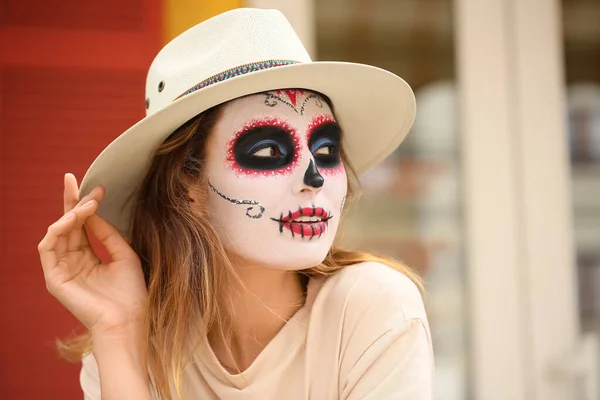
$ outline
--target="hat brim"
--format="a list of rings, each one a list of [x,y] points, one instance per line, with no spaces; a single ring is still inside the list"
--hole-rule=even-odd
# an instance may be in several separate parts
[[[185,96],[141,120],[118,137],[104,149],[89,168],[81,183],[80,199],[98,185],[104,186],[106,190],[105,196],[98,209],[98,214],[116,227],[126,237],[130,229],[131,206],[127,201],[145,177],[152,157],[157,149],[171,133],[193,117],[214,106],[247,95],[271,90],[297,88],[319,92],[329,97],[333,104],[338,121],[343,130],[343,147],[356,173],[361,174],[381,161],[393,152],[408,134],[415,117],[416,108],[414,95],[409,85],[397,75],[379,68],[362,64],[341,62],[313,62],[282,66],[235,77],[212,85]]]

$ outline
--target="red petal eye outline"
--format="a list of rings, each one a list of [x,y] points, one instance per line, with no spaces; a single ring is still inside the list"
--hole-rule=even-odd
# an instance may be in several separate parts
[[[298,135],[297,130],[286,121],[282,119],[271,117],[256,119],[246,122],[243,127],[234,134],[227,144],[227,148],[226,159],[227,163],[232,170],[238,174],[250,176],[260,176],[285,175],[291,173],[298,164],[301,152],[301,147]],[[274,126],[282,129],[289,133],[294,143],[294,154],[292,162],[283,168],[275,170],[263,171],[265,170],[256,170],[245,168],[239,165],[235,158],[234,149],[236,143],[240,137],[250,130],[260,127],[267,127]]]
[[[311,137],[316,130],[323,125],[330,123],[339,124],[332,115],[324,114],[320,114],[315,116],[314,116],[308,126],[306,140],[307,146],[310,144]],[[329,175],[331,176],[338,175],[345,171],[343,160],[340,160],[339,166],[332,168],[319,168],[319,172],[324,175]]]

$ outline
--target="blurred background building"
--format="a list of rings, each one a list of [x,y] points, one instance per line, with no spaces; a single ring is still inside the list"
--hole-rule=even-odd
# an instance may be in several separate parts
[[[282,9],[298,31],[314,59],[363,62],[391,70],[404,78],[414,88],[419,112],[410,138],[391,158],[363,177],[364,198],[346,227],[345,242],[400,258],[424,275],[428,285],[428,307],[436,356],[436,400],[599,400],[600,266],[600,0],[307,0],[0,0],[0,399],[79,399],[78,366],[59,361],[52,348],[52,339],[68,335],[78,324],[46,293],[36,248],[48,225],[61,214],[62,175],[69,170],[81,178],[94,157],[109,141],[144,116],[144,79],[149,64],[161,46],[188,27],[228,9],[245,6]],[[378,101],[367,94],[357,94],[357,101]]]

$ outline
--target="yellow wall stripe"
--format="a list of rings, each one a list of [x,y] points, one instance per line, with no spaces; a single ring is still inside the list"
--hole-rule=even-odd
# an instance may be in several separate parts
[[[203,21],[221,13],[236,8],[243,7],[243,0],[162,0],[162,31],[163,43],[166,44],[175,37],[189,28]]]

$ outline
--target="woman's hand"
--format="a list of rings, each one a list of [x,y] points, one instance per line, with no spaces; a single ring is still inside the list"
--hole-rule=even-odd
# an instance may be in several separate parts
[[[92,332],[93,336],[119,335],[123,332],[139,328],[143,320],[147,296],[147,292],[139,258],[127,242],[113,226],[95,213],[104,194],[103,187],[97,187],[78,202],[78,187],[76,179],[72,174],[66,174],[65,178],[64,191],[64,216],[49,227],[46,235],[39,244],[38,248],[48,290],[54,296],[82,323]],[[102,263],[91,247],[84,226],[106,247],[112,260],[108,263]]]

